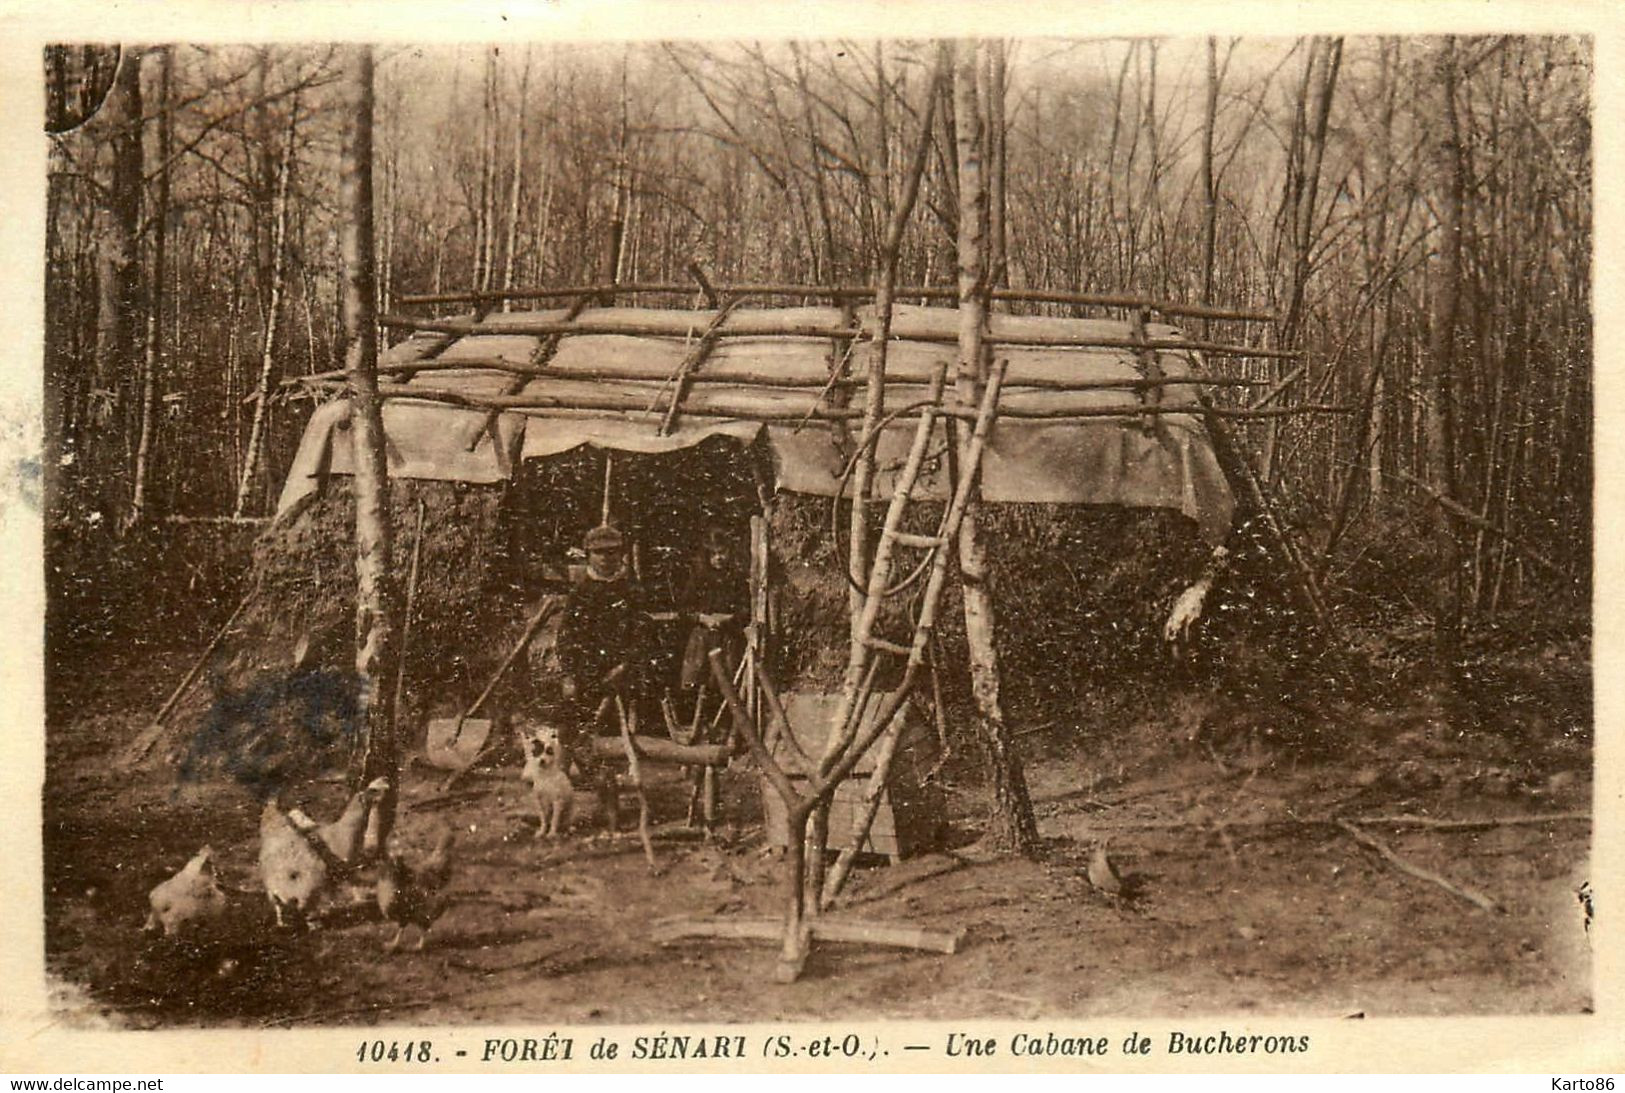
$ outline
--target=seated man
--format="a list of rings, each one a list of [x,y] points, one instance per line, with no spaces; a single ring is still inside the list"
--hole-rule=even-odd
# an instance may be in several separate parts
[[[723,649],[724,661],[731,671],[738,663],[744,651],[744,628],[749,612],[748,581],[737,565],[726,530],[715,525],[707,528],[677,596],[677,607],[688,628],[680,670],[680,686],[688,710],[698,717],[698,705],[710,681],[708,655],[712,649]]]

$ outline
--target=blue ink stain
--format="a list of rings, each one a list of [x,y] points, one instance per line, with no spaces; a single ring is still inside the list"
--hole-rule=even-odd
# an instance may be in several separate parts
[[[212,769],[221,769],[263,801],[280,791],[283,787],[318,770],[335,747],[353,743],[360,735],[364,715],[360,677],[353,672],[308,669],[263,677],[245,689],[220,691],[194,734],[178,770],[180,782],[199,781]]]

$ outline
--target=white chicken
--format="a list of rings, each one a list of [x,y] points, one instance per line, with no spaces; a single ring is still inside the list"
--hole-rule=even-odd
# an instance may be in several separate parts
[[[379,777],[353,795],[338,818],[327,824],[319,824],[298,808],[289,811],[288,818],[302,833],[319,838],[336,863],[346,867],[360,864],[364,856],[365,836],[373,808],[388,790],[390,784],[387,778]]]
[[[205,845],[180,871],[151,890],[149,897],[149,914],[143,928],[148,932],[161,932],[166,936],[179,935],[197,930],[222,917],[227,910],[227,896],[217,881],[214,873],[211,848]]]
[[[1171,645],[1175,659],[1182,657],[1187,646],[1193,629],[1202,616],[1205,603],[1217,577],[1224,570],[1230,554],[1223,546],[1216,548],[1203,574],[1198,580],[1181,592],[1176,599],[1163,629],[1163,639]]]
[[[295,922],[302,922],[318,905],[329,883],[329,863],[317,846],[327,849],[320,841],[309,836],[279,807],[276,797],[272,797],[264,805],[260,825],[259,872],[279,927],[288,925],[288,916],[291,911]]]

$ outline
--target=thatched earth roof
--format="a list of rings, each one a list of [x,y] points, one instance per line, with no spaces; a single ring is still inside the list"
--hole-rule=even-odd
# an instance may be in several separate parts
[[[823,496],[835,493],[857,424],[805,418],[846,392],[849,407],[861,407],[871,347],[859,340],[848,361],[854,383],[833,393],[824,386],[844,343],[802,331],[847,326],[836,307],[739,309],[728,316],[716,347],[696,370],[703,380],[688,387],[669,435],[659,434],[675,375],[709,324],[712,313],[619,307],[590,310],[593,333],[565,335],[541,375],[519,376],[489,366],[495,361],[527,366],[547,335],[521,333],[527,324],[563,322],[564,310],[493,315],[484,326],[501,332],[463,335],[435,357],[432,368],[403,374],[438,339],[421,333],[393,347],[380,358],[380,371],[400,377],[424,397],[390,397],[383,410],[392,476],[489,484],[510,478],[517,460],[543,458],[584,445],[642,453],[678,450],[719,434],[750,444],[765,436],[778,489]],[[1220,542],[1230,528],[1233,500],[1199,415],[1022,417],[1018,414],[1085,414],[1141,405],[1142,395],[1128,384],[1142,378],[1133,349],[999,344],[993,352],[1009,362],[999,410],[983,466],[982,496],[988,501],[1102,504],[1176,509],[1195,521],[1209,541]],[[933,370],[956,359],[956,310],[900,305],[895,312],[887,363],[887,407],[897,408],[922,400]],[[278,513],[287,511],[329,475],[351,472],[347,403],[341,399],[319,408],[310,422],[281,495]],[[1124,341],[1133,336],[1125,321],[992,315],[992,337]],[[880,444],[880,492],[890,492],[885,467],[898,465],[915,429],[915,419],[902,417],[887,430]],[[446,401],[490,396],[526,403],[505,409],[488,429],[489,411]],[[1157,354],[1162,372],[1170,378],[1192,374],[1187,354],[1166,350]],[[1172,385],[1161,390],[1161,406],[1197,410],[1194,390]],[[941,496],[946,469],[938,468],[936,481],[923,480],[915,496]],[[1178,329],[1151,323],[1144,332],[1152,340],[1179,338]],[[603,409],[606,398],[649,409]],[[1056,389],[1062,382],[1098,384],[1090,389]],[[858,308],[860,324],[873,317]]]

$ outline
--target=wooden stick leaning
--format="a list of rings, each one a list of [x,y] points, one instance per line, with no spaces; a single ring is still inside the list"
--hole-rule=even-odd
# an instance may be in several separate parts
[[[121,766],[131,766],[143,760],[163,733],[166,719],[183,696],[191,687],[204,667],[258,591],[257,584],[245,595],[205,648],[194,661],[186,673],[154,716],[152,723],[133,741],[120,761]]]
[[[649,831],[650,808],[642,774],[639,751],[634,742],[636,726],[636,709],[630,710],[620,695],[616,693],[614,700],[624,752],[629,768],[629,778],[639,800],[639,837],[651,873],[658,876],[660,871],[652,846]]]
[[[562,343],[562,335],[555,335],[539,341],[528,363],[536,373],[545,373],[546,367]],[[495,409],[487,413],[478,429],[472,430],[464,442],[464,450],[471,452],[476,448],[481,437],[491,431],[493,451],[500,453],[500,445],[495,430],[499,415]],[[575,320],[591,303],[594,297],[590,295],[582,295],[571,304],[565,314],[565,320]],[[503,388],[503,394],[519,394],[527,384],[522,375],[510,381]],[[476,320],[476,324],[485,316],[482,312]]]
[[[1419,488],[1435,503],[1453,516],[1502,540],[1517,553],[1557,576],[1573,579],[1577,576],[1572,570],[1557,563],[1536,549],[1504,529],[1443,494],[1427,482],[1403,472],[1396,472],[1394,476]]]
[[[834,866],[827,875],[820,897],[820,904],[824,909],[830,907],[844,886],[856,857],[867,843],[878,812],[881,797],[886,791],[892,764],[907,719],[900,710],[892,726],[884,733],[876,750],[875,766],[865,786],[863,797],[852,824],[848,846],[841,851]]]
[[[719,331],[740,300],[736,297],[723,302],[695,347],[679,365],[671,380],[671,393],[664,417],[658,430],[658,435],[665,436],[671,434],[676,425],[684,399],[693,380],[693,375],[710,355],[719,343]]]
[[[402,709],[407,658],[410,647],[410,640],[426,516],[426,503],[421,495],[418,499],[416,529],[408,578],[407,593],[402,622],[402,630],[394,690],[393,714],[397,727]]]

